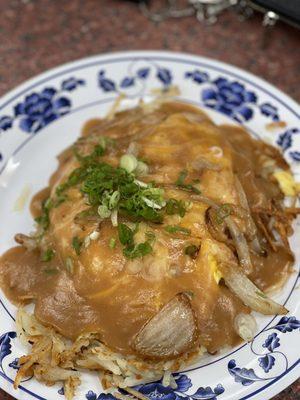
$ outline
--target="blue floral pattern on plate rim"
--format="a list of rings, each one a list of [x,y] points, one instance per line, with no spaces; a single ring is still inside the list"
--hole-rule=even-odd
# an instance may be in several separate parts
[[[265,88],[253,84],[242,76],[233,73],[228,69],[215,68],[207,59],[205,63],[184,61],[185,55],[182,60],[187,64],[180,84],[188,83],[193,85],[198,97],[197,102],[202,107],[214,110],[251,129],[248,124],[254,121],[256,117],[275,122],[282,120],[282,107],[284,103],[270,93],[267,93],[267,100],[259,98]],[[32,136],[54,121],[79,109],[73,94],[89,87],[85,78],[80,72],[80,68],[62,71],[63,79],[52,85],[51,77],[45,81],[45,85],[38,85],[38,90],[29,89],[17,97],[9,114],[5,106],[0,107],[0,145],[2,135],[6,135],[12,130],[21,132]],[[165,90],[178,83],[168,62],[174,61],[169,53],[168,57],[156,56],[134,56],[124,76],[115,77],[110,75],[110,69],[105,66],[108,62],[99,63],[94,83],[103,96],[114,94],[110,101],[121,93],[132,99],[143,97],[149,89],[148,85]],[[256,370],[239,366],[237,355],[227,363],[227,374],[232,377],[235,383],[247,387],[257,382],[268,381],[267,387],[289,372],[299,361],[291,366],[284,353],[278,349],[281,345],[281,338],[275,330],[281,333],[300,331],[300,322],[295,316],[281,318],[276,324],[270,327],[275,318],[257,335],[256,339],[267,331],[272,330],[260,345],[260,352],[254,349],[255,341],[250,345],[250,350],[257,362]],[[191,380],[187,372],[176,375],[176,382],[190,382],[190,386],[178,386],[177,390],[163,387],[160,382],[138,386],[137,389],[152,399],[174,400],[179,398],[203,400],[221,398],[225,390],[221,383],[205,387]],[[299,147],[295,140],[300,132],[298,124],[288,125],[280,131],[276,132],[276,144],[284,153],[290,162],[296,163],[300,161]],[[12,344],[16,339],[14,330],[0,334],[0,375],[10,380],[11,374],[6,372],[7,368],[12,371],[17,369],[17,358],[12,350]],[[90,389],[84,397],[88,400],[104,400],[110,396],[97,394]],[[280,363],[284,368],[271,377],[267,374]],[[2,171],[5,166],[5,158],[0,152],[0,168],[2,160]],[[26,392],[37,398],[44,398],[23,387]],[[223,359],[238,351],[236,349],[213,363]],[[190,387],[194,390],[192,394],[186,393]],[[141,61],[145,64],[142,66],[134,66]],[[262,390],[260,388],[252,393],[253,395]],[[292,295],[296,280],[288,298]],[[4,368],[3,361],[9,359]],[[57,394],[64,394],[61,388]],[[1,304],[5,307],[1,299]]]

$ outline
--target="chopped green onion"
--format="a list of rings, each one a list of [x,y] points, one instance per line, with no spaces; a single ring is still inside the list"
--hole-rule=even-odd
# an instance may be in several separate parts
[[[120,161],[121,168],[113,166],[102,161],[100,157],[103,152],[101,145],[96,145],[91,154],[87,156],[79,156],[80,166],[71,172],[67,180],[58,187],[56,191],[56,196],[63,196],[65,190],[73,186],[80,185],[79,188],[84,197],[86,202],[90,207],[90,211],[86,210],[75,217],[75,223],[86,217],[91,217],[96,219],[98,215],[103,219],[108,218],[112,216],[112,223],[117,224],[116,217],[118,211],[118,215],[129,217],[132,221],[139,221],[144,220],[159,223],[163,222],[164,208],[166,204],[164,197],[164,192],[162,189],[155,187],[153,183],[146,183],[136,180],[132,173],[132,169],[137,167],[138,162],[136,158],[129,154],[124,155]],[[128,160],[131,165],[127,166]],[[113,214],[111,210],[115,210]],[[47,218],[45,224],[47,226]]]
[[[184,253],[192,258],[196,258],[199,251],[199,247],[195,245],[190,245],[186,247],[184,252],[186,252]]]
[[[116,207],[120,199],[120,193],[117,189],[116,191],[114,191],[110,197],[109,202],[109,209],[112,209]]]
[[[113,249],[116,247],[116,239],[115,238],[111,238],[109,242],[109,246],[112,250]]]
[[[75,215],[74,221],[76,224],[86,222],[86,220],[88,220],[93,219],[91,220],[97,219],[98,214],[96,209],[93,207],[84,210]]]
[[[126,246],[132,246],[133,244],[133,238],[134,234],[132,231],[126,224],[120,223],[118,226],[118,232],[120,243]]]
[[[120,167],[124,169],[129,173],[133,172],[136,168],[138,164],[136,157],[131,154],[126,154],[122,156],[120,160]]]
[[[222,224],[225,218],[232,214],[232,206],[229,204],[224,204],[218,208],[216,215],[216,221],[218,224]]]
[[[60,205],[68,199],[68,196],[65,194],[59,194],[55,199],[53,203],[53,207],[57,208]]]
[[[107,142],[107,138],[106,138],[102,136],[100,136],[99,139],[99,143],[103,150],[107,149],[106,148]]]
[[[111,209],[110,211],[106,205],[100,205],[98,208],[98,213],[100,217],[104,219],[104,218],[108,218],[111,214]]]
[[[119,210],[115,209],[113,211],[112,209],[111,216],[111,220],[112,224],[114,227],[118,226],[118,211]]]
[[[134,183],[143,188],[148,188],[148,184],[139,180],[135,179],[134,182]]]
[[[57,269],[53,269],[49,268],[50,269],[45,269],[42,271],[48,275],[53,275],[58,273],[58,270]]]
[[[158,204],[154,201],[149,199],[146,197],[142,197],[142,199],[146,204],[149,207],[155,209],[160,209],[164,206],[159,204]]]
[[[201,192],[199,189],[192,185],[184,182],[188,174],[188,171],[185,169],[181,171],[178,178],[175,183],[176,185],[177,186],[184,190],[191,191],[197,194],[201,194]]]
[[[52,260],[55,254],[54,250],[52,249],[47,249],[42,255],[41,260],[44,262],[48,262]]]
[[[134,231],[130,229],[127,225],[123,224],[119,224],[118,229],[120,243],[124,245],[123,252],[125,257],[130,259],[139,258],[151,253],[153,251],[152,247],[150,243],[153,239],[152,231],[150,233],[151,239],[146,240],[144,243],[134,244],[134,234],[136,233],[138,225],[136,227]]]
[[[147,164],[142,161],[138,161],[135,170],[135,174],[139,176],[143,176],[148,174],[149,170],[149,168]]]
[[[175,183],[178,187],[179,186],[183,185],[186,178],[188,174],[188,172],[185,168],[184,170],[182,170],[179,174],[178,178]]]
[[[82,246],[83,245],[83,241],[81,240],[76,236],[74,238],[73,236],[72,242],[72,246],[74,249],[77,255],[80,255]]]
[[[53,202],[51,198],[50,197],[43,201],[42,206],[42,211],[41,215],[34,219],[39,224],[43,231],[45,231],[49,228],[50,222],[49,214],[51,209],[53,208]]]
[[[168,225],[164,227],[165,231],[172,234],[175,233],[181,233],[185,235],[189,235],[191,234],[191,230],[177,225]]]
[[[126,247],[123,249],[123,253],[127,258],[132,259],[137,258],[141,258],[151,253],[153,249],[152,248],[152,247],[148,241],[145,241],[147,242],[137,244],[136,246],[132,248],[130,247]]]
[[[184,217],[186,211],[186,207],[184,201],[180,200],[177,200],[173,198],[171,198],[167,200],[166,207],[166,213],[169,215],[179,214],[182,217]]]

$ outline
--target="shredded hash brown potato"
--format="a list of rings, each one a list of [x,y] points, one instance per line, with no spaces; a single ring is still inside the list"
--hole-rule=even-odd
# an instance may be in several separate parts
[[[14,387],[17,388],[23,378],[34,375],[37,380],[50,386],[57,382],[63,381],[66,400],[71,400],[74,396],[76,389],[80,383],[80,374],[78,370],[85,369],[97,371],[104,389],[121,388],[127,390],[129,394],[144,400],[144,396],[128,387],[164,378],[166,386],[170,384],[171,380],[170,371],[176,371],[195,361],[206,351],[201,345],[193,354],[183,356],[179,359],[162,362],[146,362],[133,356],[125,357],[121,354],[112,351],[101,342],[98,334],[91,333],[78,337],[76,341],[72,343],[54,330],[41,325],[34,316],[21,307],[18,311],[16,322],[18,336],[24,344],[32,343],[31,354],[19,358],[19,364],[20,368],[15,379]]]

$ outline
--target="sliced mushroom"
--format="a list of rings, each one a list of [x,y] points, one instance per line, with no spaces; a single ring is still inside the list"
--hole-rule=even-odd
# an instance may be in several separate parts
[[[184,293],[179,293],[172,299],[151,319],[144,325],[134,339],[131,347],[139,354],[147,358],[166,359],[175,357],[185,352],[194,346],[198,337],[198,330],[195,315],[192,308],[189,297]]]

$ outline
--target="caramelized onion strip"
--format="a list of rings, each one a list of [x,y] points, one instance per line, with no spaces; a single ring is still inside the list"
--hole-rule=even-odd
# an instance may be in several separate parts
[[[253,268],[250,256],[249,249],[247,242],[244,235],[243,234],[238,228],[236,224],[231,216],[229,216],[224,219],[234,243],[238,256],[240,264],[243,268],[246,274],[250,274],[253,270]]]
[[[235,176],[235,184],[240,203],[240,204],[247,212],[247,227],[248,235],[249,235],[251,239],[251,244],[250,242],[251,249],[260,255],[264,255],[266,253],[265,252],[260,243],[259,239],[257,235],[257,228],[253,219],[251,213],[249,205],[246,194],[240,181],[236,174]]]

